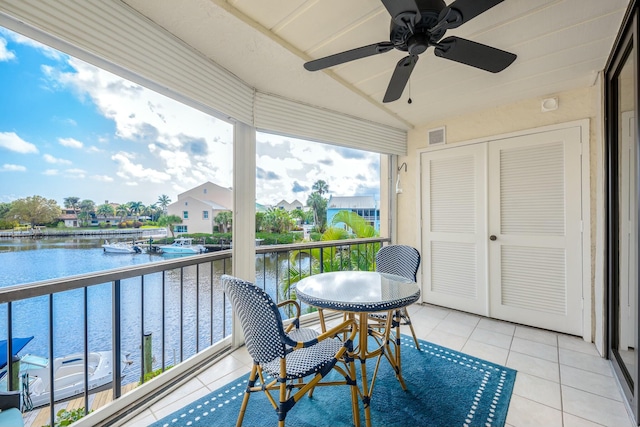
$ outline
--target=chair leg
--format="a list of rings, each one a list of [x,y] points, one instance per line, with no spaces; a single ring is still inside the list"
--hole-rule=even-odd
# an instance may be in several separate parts
[[[405,318],[405,324],[409,326],[415,343],[417,349],[420,350],[420,346],[413,327],[408,311],[405,306],[402,310],[401,316]]]
[[[252,369],[249,376],[249,380],[243,399],[238,417],[236,424],[236,427],[241,427],[242,425],[244,415],[248,404],[249,398],[251,393],[250,388],[254,386],[257,377],[258,365],[254,363],[252,366]]]

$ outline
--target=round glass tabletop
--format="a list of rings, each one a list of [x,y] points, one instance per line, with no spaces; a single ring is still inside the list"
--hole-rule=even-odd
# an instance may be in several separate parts
[[[420,293],[419,286],[413,281],[400,276],[383,273],[363,271],[338,271],[319,274],[307,277],[299,281],[295,287],[298,299],[307,304],[320,308],[352,312],[364,312],[387,311],[406,306],[418,300]]]

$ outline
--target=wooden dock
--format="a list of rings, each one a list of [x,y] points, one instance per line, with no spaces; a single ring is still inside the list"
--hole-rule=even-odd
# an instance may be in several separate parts
[[[31,411],[24,413],[23,416],[25,427],[40,427],[50,425],[50,409],[47,405],[46,407],[37,408]],[[110,389],[99,392],[90,394],[89,399],[89,406],[91,412],[101,407],[106,405],[113,400],[113,390]],[[85,406],[84,397],[80,397],[75,399],[55,404],[55,409],[56,413],[62,409],[71,410],[81,408]],[[136,382],[122,386],[122,396],[138,386]]]

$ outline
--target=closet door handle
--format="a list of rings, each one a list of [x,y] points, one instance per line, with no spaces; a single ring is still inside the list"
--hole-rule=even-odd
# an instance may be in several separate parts
[[[494,235],[492,235],[488,238],[492,241],[498,240],[496,239],[498,238]]]

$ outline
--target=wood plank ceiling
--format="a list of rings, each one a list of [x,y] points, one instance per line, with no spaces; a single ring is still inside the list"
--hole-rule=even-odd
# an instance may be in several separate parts
[[[192,0],[177,3],[173,0],[122,0],[129,5],[259,90],[398,127],[409,128],[435,120],[531,98],[548,96],[562,91],[594,85],[598,72],[604,68],[629,0],[506,0],[457,29],[447,31],[447,36],[455,35],[517,54],[517,60],[502,73],[493,74],[435,56],[432,48],[421,55],[402,98],[395,102],[383,104],[382,100],[395,65],[406,53],[395,50],[312,73],[303,69],[303,62],[389,39],[390,16],[379,0]]]

